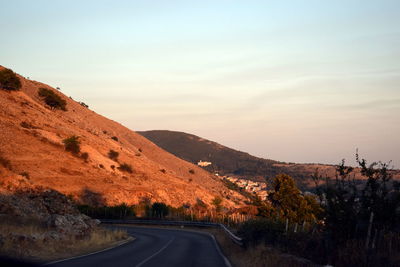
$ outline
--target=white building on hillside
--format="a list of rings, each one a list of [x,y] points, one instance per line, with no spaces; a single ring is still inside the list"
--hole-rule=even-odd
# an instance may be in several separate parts
[[[200,160],[197,164],[199,166],[204,167],[208,166],[212,164],[212,162],[209,162]]]

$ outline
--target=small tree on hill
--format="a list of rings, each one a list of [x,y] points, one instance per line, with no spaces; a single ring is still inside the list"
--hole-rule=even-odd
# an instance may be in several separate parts
[[[72,136],[70,137],[63,140],[63,141],[65,148],[65,150],[73,153],[74,154],[79,154],[80,150],[80,144],[79,137],[77,136]]]
[[[44,100],[47,105],[54,109],[62,109],[60,110],[66,111],[66,101],[59,96],[59,95],[55,93],[51,90],[46,88],[39,88],[38,93],[39,96]]]
[[[14,90],[18,90],[21,88],[21,84],[20,80],[16,74],[10,69],[5,69],[0,71],[0,88],[4,90],[12,91]]]
[[[113,160],[115,161],[119,161],[118,160],[119,153],[118,152],[111,149],[110,149],[108,153],[108,157]]]
[[[217,196],[212,200],[212,203],[215,207],[216,212],[221,212],[222,210],[222,201],[223,201],[221,197]]]
[[[289,175],[282,174],[275,177],[272,185],[273,189],[268,198],[271,202],[275,212],[278,217],[288,219],[293,222],[300,223],[306,221],[312,222],[317,220],[322,210],[316,201],[315,197],[311,196],[304,196],[301,192],[297,187],[294,180]]]
[[[124,172],[133,173],[133,170],[131,165],[126,163],[122,163],[118,168],[119,170]]]

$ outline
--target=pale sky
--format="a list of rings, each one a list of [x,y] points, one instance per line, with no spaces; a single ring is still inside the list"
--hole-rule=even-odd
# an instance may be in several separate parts
[[[261,157],[291,162],[338,163],[343,157],[353,164],[356,147],[366,160],[392,160],[396,168],[400,166],[400,1],[369,0],[305,1],[216,1],[40,1],[0,0],[0,64],[32,79],[60,87],[63,93],[89,105],[91,109],[134,130],[166,129],[188,132]]]

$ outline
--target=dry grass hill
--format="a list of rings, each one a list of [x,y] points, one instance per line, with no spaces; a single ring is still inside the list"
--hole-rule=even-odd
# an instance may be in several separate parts
[[[199,199],[209,204],[217,196],[224,197],[224,206],[231,207],[241,205],[243,197],[225,187],[217,178],[206,171],[165,151],[147,139],[127,128],[94,112],[48,85],[19,76],[21,83],[21,89],[16,91],[0,90],[0,186],[9,190],[18,185],[48,187],[90,204],[100,203],[113,204],[124,202],[134,204],[144,197],[150,198],[154,201],[161,201],[174,206],[179,206],[187,202],[194,203]],[[40,88],[48,89],[66,101],[66,110],[54,109],[47,105],[38,93]],[[79,136],[81,151],[77,156],[65,150],[63,140],[72,136]],[[118,152],[117,162],[109,157],[110,149]],[[132,172],[117,167],[126,163],[132,167]],[[89,158],[85,160],[85,152]],[[5,69],[0,66],[0,71]]]

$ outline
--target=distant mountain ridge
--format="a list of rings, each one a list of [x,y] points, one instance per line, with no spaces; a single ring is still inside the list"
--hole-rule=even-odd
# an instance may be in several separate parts
[[[171,153],[187,161],[197,164],[200,160],[212,162],[212,165],[206,167],[207,170],[216,172],[220,172],[224,174],[251,175],[261,175],[265,174],[266,169],[270,169],[271,165],[279,162],[272,160],[258,158],[247,153],[229,148],[212,141],[204,139],[195,135],[182,132],[178,132],[165,130],[154,130],[152,131],[147,131],[137,132]]]
[[[165,130],[153,130],[149,131],[136,131],[140,134],[162,148],[180,158],[190,162],[196,164],[200,161],[208,161],[213,163],[203,168],[209,171],[218,173],[222,175],[233,175],[257,181],[264,181],[271,182],[276,175],[282,173],[288,174],[294,178],[301,189],[306,190],[312,189],[315,185],[312,176],[317,172],[324,177],[326,176],[331,178],[335,177],[335,166],[324,164],[306,164],[286,163],[273,160],[256,157],[244,152],[239,151],[229,148],[217,143],[188,133]],[[396,170],[396,177],[400,175]]]

